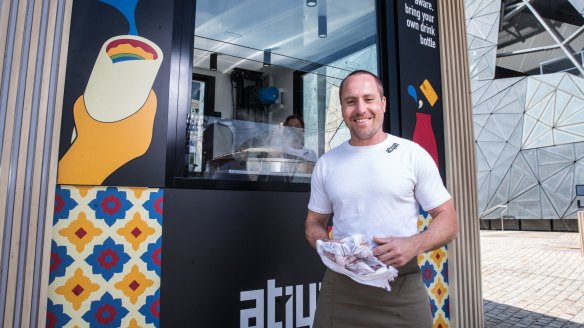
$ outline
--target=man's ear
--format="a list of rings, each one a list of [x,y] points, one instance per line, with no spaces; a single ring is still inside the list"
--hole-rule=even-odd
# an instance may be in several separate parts
[[[384,95],[382,98],[383,110],[384,114],[386,110],[386,98]]]

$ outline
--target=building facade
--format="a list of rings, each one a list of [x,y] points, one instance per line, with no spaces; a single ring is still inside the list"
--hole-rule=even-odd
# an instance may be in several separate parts
[[[477,175],[479,210],[484,227],[501,228],[499,218],[506,217],[508,229],[577,231],[576,219],[577,205],[575,186],[584,182],[583,160],[582,89],[582,51],[584,40],[582,33],[584,7],[581,1],[466,1],[466,13],[473,100],[473,116],[477,149]]]

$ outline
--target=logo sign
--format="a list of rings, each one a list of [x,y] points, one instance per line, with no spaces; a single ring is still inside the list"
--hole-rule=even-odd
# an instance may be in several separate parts
[[[242,291],[240,297],[240,302],[255,304],[251,307],[245,307],[240,310],[240,328],[259,328],[268,327],[281,328],[304,327],[311,327],[313,320],[314,312],[316,308],[317,288],[320,288],[320,284],[314,283],[307,285],[285,286],[277,287],[275,279],[267,280],[265,289]],[[283,318],[278,318],[277,313],[284,313]],[[306,291],[308,297],[304,296]]]

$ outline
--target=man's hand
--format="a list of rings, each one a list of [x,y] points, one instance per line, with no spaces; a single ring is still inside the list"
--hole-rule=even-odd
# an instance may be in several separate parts
[[[152,139],[154,122],[157,105],[157,97],[152,89],[146,101],[137,112],[128,117],[116,122],[99,122],[89,115],[85,106],[83,96],[80,96],[74,105],[74,118],[77,135],[71,146],[59,162],[58,179],[58,184],[76,184],[99,185],[113,172],[131,160],[143,155],[149,147]]]
[[[425,252],[437,249],[445,245],[457,236],[459,229],[458,218],[452,200],[449,200],[435,208],[428,211],[433,218],[427,230],[421,233],[408,237],[374,237],[374,241],[380,245],[374,250],[374,254],[384,263],[396,267],[400,267],[404,265],[413,258]]]
[[[423,252],[419,250],[421,242],[414,237],[374,237],[373,241],[380,245],[374,249],[373,254],[381,261],[386,264],[397,268],[401,267],[407,263],[413,258]]]

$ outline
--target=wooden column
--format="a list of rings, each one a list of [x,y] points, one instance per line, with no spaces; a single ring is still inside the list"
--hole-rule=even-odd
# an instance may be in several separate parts
[[[580,245],[581,255],[584,256],[584,211],[578,211],[578,227],[579,231]]]
[[[69,16],[72,0],[3,0],[0,6],[0,194],[0,295],[0,327],[44,327],[46,322],[47,291],[50,260],[51,233],[53,215],[58,143],[61,112],[61,104],[67,41],[69,30]]]
[[[457,239],[448,245],[451,327],[471,327],[480,328],[484,326],[481,278],[480,245],[480,235],[477,200],[476,169],[471,94],[464,4],[464,0],[438,0],[442,79],[445,129],[446,173],[447,185],[454,199],[456,208],[460,221],[460,233]]]

